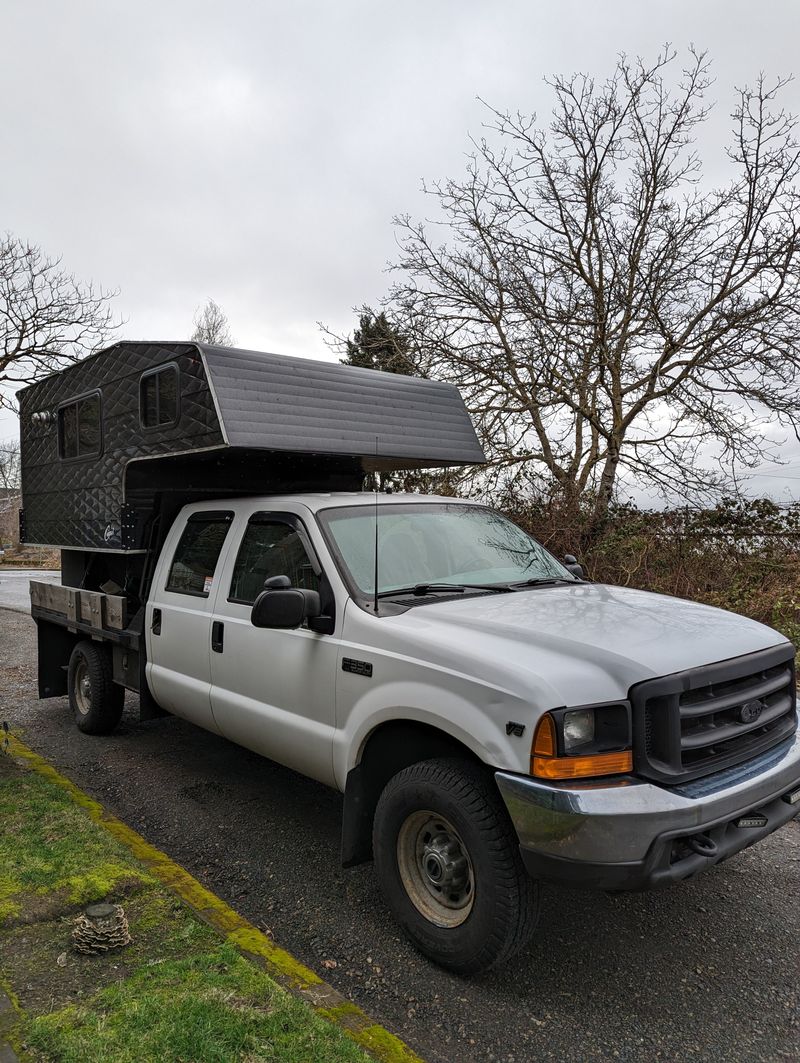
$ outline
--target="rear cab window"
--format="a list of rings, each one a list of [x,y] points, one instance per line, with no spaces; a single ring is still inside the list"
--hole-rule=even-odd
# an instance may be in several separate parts
[[[188,519],[180,538],[171,563],[165,589],[172,592],[208,598],[213,586],[214,576],[220,554],[233,520],[233,513],[226,511],[207,511],[192,514]]]

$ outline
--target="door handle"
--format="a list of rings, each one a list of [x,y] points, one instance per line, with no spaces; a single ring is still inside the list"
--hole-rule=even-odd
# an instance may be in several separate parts
[[[160,635],[161,633],[162,612],[160,608],[154,608],[152,613],[151,624],[151,630],[154,635]]]
[[[223,653],[224,643],[224,624],[220,621],[213,621],[211,632],[211,646],[212,650],[219,653]]]

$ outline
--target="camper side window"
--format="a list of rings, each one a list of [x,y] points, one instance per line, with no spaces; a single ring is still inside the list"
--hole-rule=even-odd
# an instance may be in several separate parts
[[[142,427],[150,428],[174,424],[178,418],[178,370],[176,365],[169,365],[143,374],[140,381],[140,422]]]
[[[187,521],[174,555],[166,586],[167,591],[207,597],[212,587],[214,574],[220,553],[234,515],[228,512],[203,512],[194,514]]]
[[[63,460],[96,456],[101,453],[102,444],[101,401],[99,393],[94,393],[61,406],[58,411],[58,445],[59,457]]]

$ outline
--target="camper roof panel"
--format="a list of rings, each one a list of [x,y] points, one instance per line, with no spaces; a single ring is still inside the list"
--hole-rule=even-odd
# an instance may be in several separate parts
[[[486,460],[458,390],[449,384],[315,360],[203,345],[201,349],[228,443],[236,447],[403,458],[440,464],[478,463]]]

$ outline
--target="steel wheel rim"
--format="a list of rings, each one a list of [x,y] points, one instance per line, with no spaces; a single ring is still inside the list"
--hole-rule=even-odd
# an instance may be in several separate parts
[[[397,861],[402,882],[408,896],[415,908],[429,921],[439,927],[454,928],[464,923],[471,913],[474,904],[475,886],[473,867],[468,851],[458,833],[447,818],[429,810],[420,810],[409,815],[401,826],[397,841]]]
[[[75,700],[76,706],[81,715],[87,715],[91,709],[92,705],[92,699],[91,684],[88,666],[85,660],[81,659],[78,663],[75,670],[74,680]]]

